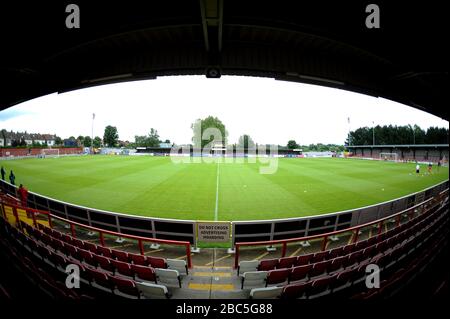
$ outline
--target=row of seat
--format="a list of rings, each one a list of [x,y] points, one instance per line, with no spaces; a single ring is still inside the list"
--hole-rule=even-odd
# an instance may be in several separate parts
[[[438,208],[436,207],[431,208],[428,214],[420,215],[413,219],[405,223],[393,228],[388,231],[358,242],[328,250],[296,256],[268,259],[263,259],[259,261],[244,261],[239,263],[238,270],[238,275],[246,271],[253,271],[257,270],[262,271],[267,271],[277,269],[289,268],[303,265],[312,264],[326,260],[330,260],[350,254],[356,251],[360,251],[377,243],[383,242],[388,239],[387,244],[389,244],[389,239],[395,237],[398,233],[402,233],[415,223],[417,223]],[[403,234],[407,237],[410,233]]]
[[[340,291],[351,286],[359,285],[364,281],[366,266],[370,264],[376,264],[382,272],[384,278],[388,277],[394,274],[394,280],[399,280],[395,270],[399,267],[405,267],[399,269],[408,269],[404,272],[411,273],[409,269],[417,263],[416,259],[420,258],[423,251],[428,252],[427,247],[431,246],[435,248],[441,245],[440,241],[448,239],[444,236],[448,230],[448,215],[440,215],[436,216],[431,216],[430,220],[425,220],[416,227],[418,233],[413,237],[380,254],[362,262],[358,265],[313,280],[299,282],[279,287],[256,288],[251,291],[250,298],[273,298],[277,297],[286,298],[305,298],[312,299],[333,293],[334,297]],[[382,283],[382,287],[390,284],[386,278]],[[407,278],[403,273],[401,278]],[[426,244],[431,241],[431,245]],[[446,226],[447,230],[443,230]],[[369,294],[377,294],[373,292]]]
[[[48,238],[47,236],[40,234],[39,230],[34,229],[33,227],[23,222],[22,223],[23,227],[35,237],[37,236],[39,240],[44,240],[48,241],[47,245],[50,245],[50,241],[56,240],[58,245],[63,249],[65,245],[70,250],[69,254],[73,252],[73,247],[77,248],[77,249],[90,251],[92,254],[101,255],[108,258],[124,262],[145,266],[151,266],[155,268],[168,268],[168,266],[165,258],[148,256],[133,253],[109,248],[86,241],[78,239],[66,234],[60,232],[54,229],[45,226],[41,224],[38,224],[40,229],[47,235],[52,238]],[[179,260],[176,265],[182,265],[181,272],[185,272],[188,273],[188,268],[185,261]]]
[[[402,255],[403,251],[399,249],[393,249],[397,246],[401,246],[405,250],[409,249],[412,241],[408,240],[434,217],[437,217],[432,214],[427,216],[415,224],[412,228],[404,230],[400,233],[379,243],[374,244],[361,250],[353,252],[348,255],[338,257],[332,260],[326,260],[318,262],[314,264],[310,264],[283,269],[278,269],[267,271],[253,271],[245,272],[241,275],[242,279],[241,289],[243,288],[246,282],[251,285],[262,285],[279,284],[287,282],[289,283],[297,281],[307,281],[325,275],[330,275],[341,270],[354,267],[379,255],[386,254],[392,250],[394,259],[398,254]]]
[[[67,265],[77,265],[80,272],[80,278],[83,283],[91,287],[119,296],[129,298],[169,298],[171,295],[165,285],[157,284],[156,279],[165,275],[166,272],[176,272],[175,270],[165,269],[155,269],[149,266],[127,264],[131,269],[136,271],[125,275],[120,268],[110,271],[106,271],[101,268],[96,268],[79,260],[75,259],[70,256],[66,256],[61,252],[48,246],[44,243],[28,237],[12,226],[10,232],[14,235],[15,239],[35,257],[65,274]],[[121,264],[122,265],[127,263],[116,260],[110,260]],[[161,270],[162,274],[157,273]],[[97,257],[106,258],[102,256]]]
[[[434,221],[434,228],[437,224],[437,229],[433,230],[431,226],[427,227],[418,235],[416,240],[417,244],[414,248],[414,255],[409,250],[411,262],[405,263],[391,278],[383,279],[380,284],[380,289],[365,291],[355,296],[355,299],[370,299],[387,297],[397,289],[398,290],[399,286],[403,286],[413,279],[420,272],[444,249],[448,249],[448,243],[449,223],[450,219],[448,215]],[[380,256],[379,260],[377,260],[377,264],[384,270],[392,264],[384,256]]]
[[[79,295],[77,290],[69,289],[61,282],[53,278],[44,268],[40,267],[20,250],[21,246],[17,236],[18,232],[13,230],[17,230],[9,224],[1,215],[0,217],[0,253],[6,253],[10,262],[11,267],[15,267],[17,271],[22,276],[29,282],[35,287],[42,291],[45,296],[55,299],[73,299],[77,300],[82,299],[89,299],[89,297],[84,295]],[[19,280],[19,278],[15,278],[14,280]],[[37,298],[42,297],[40,294]]]
[[[107,257],[103,255],[98,255],[92,252],[70,245],[41,232],[35,229],[31,226],[27,225],[25,228],[33,234],[37,240],[41,239],[40,242],[44,245],[40,245],[31,238],[29,240],[29,245],[44,258],[58,258],[62,264],[61,258],[65,258],[70,262],[80,263],[85,267],[91,269],[96,269],[104,271],[108,273],[121,276],[130,279],[144,281],[151,281],[157,283],[157,278],[163,281],[168,281],[170,284],[176,281],[181,288],[181,277],[179,271],[175,269],[160,268],[122,261],[124,259],[116,259]],[[169,263],[178,266],[182,263],[185,270],[186,268],[184,262],[179,260],[169,260]],[[154,258],[159,261],[157,265],[162,265],[167,266],[167,260],[162,258]],[[59,252],[60,254],[51,255],[51,249],[55,252]],[[125,256],[121,254],[118,256]]]

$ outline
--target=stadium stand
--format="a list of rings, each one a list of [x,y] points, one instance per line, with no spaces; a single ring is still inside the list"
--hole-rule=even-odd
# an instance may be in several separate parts
[[[339,297],[360,299],[384,298],[396,293],[402,283],[409,281],[426,268],[427,264],[448,244],[449,221],[448,210],[448,189],[431,201],[427,209],[389,230],[344,246],[302,255],[240,262],[236,275],[241,279],[241,289],[250,289],[248,298],[295,298],[310,299],[330,297]],[[0,219],[0,244],[19,271],[25,273],[28,280],[51,298],[62,299],[84,299],[117,297],[137,299],[144,298],[168,298],[172,295],[169,289],[181,289],[183,279],[181,273],[188,275],[188,267],[184,261],[139,255],[116,249],[111,249],[76,238],[37,222],[36,227],[19,218],[16,223],[10,223],[5,214],[5,206],[13,200],[2,195],[2,215]],[[366,268],[370,264],[376,264],[384,274],[380,289],[367,290],[365,286]],[[69,289],[63,284],[67,276],[66,268],[69,264],[77,265],[80,270],[81,289]]]
[[[387,232],[357,243],[336,249],[308,255],[298,256],[293,263],[292,257],[259,261],[258,269],[265,269],[274,267],[282,263],[287,259],[290,267],[274,270],[250,272],[254,278],[258,278],[267,285],[273,283],[282,283],[285,275],[287,274],[288,284],[284,286],[281,298],[305,298],[312,299],[331,294],[337,294],[346,288],[346,295],[352,295],[356,298],[363,299],[385,297],[391,294],[398,288],[400,282],[408,279],[424,268],[434,255],[446,246],[448,242],[449,221],[447,209],[439,204],[429,210],[427,214],[421,215]],[[377,264],[385,277],[381,284],[381,289],[370,292],[364,291],[363,283],[366,273],[366,267],[370,264]],[[246,278],[246,272],[242,276]]]
[[[347,147],[352,154],[352,157],[379,160],[385,159],[383,158],[382,153],[389,154],[396,154],[397,161],[428,162],[437,163],[439,160],[447,162],[449,157],[449,144],[415,144],[413,145],[351,145]]]

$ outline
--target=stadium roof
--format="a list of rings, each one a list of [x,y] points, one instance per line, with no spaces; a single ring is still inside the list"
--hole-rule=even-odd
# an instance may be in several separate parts
[[[210,77],[225,75],[245,75],[271,77],[276,79],[317,84],[349,90],[386,98],[425,110],[448,120],[444,110],[448,104],[448,50],[446,38],[448,2],[426,4],[400,1],[376,1],[380,8],[381,29],[369,29],[365,27],[367,1],[301,1],[255,1],[193,0],[133,1],[119,2],[78,0],[81,21],[79,29],[67,29],[65,25],[67,3],[56,4],[52,1],[36,1],[32,3],[13,1],[2,4],[2,18],[0,22],[0,36],[2,47],[0,54],[0,75],[3,85],[0,97],[0,110],[29,99],[55,92],[63,92],[89,86],[169,75],[205,74]]]

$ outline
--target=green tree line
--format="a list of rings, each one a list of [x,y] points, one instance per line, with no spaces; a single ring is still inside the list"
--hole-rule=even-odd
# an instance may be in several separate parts
[[[417,125],[411,126],[412,125],[404,126],[395,126],[391,125],[387,126],[379,126],[371,127],[362,127],[350,132],[349,137],[346,141],[346,145],[396,145],[419,144],[448,144],[449,128],[430,127],[425,130]]]

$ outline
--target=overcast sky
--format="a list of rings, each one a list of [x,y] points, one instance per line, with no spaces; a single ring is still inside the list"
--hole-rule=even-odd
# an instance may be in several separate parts
[[[29,101],[0,112],[0,129],[26,131],[30,133],[50,133],[66,138],[70,136],[91,136],[92,113],[96,114],[94,122],[94,135],[102,137],[105,125],[117,126],[120,140],[134,141],[134,135],[146,135],[152,127],[157,129],[162,140],[168,139],[178,144],[190,143],[192,135],[191,124],[194,120],[210,115],[219,117],[226,126],[229,133],[229,142],[234,144],[243,133],[249,134],[256,142],[285,145],[289,139],[295,139],[299,144],[322,143],[343,144],[350,129],[366,126],[390,124],[397,125],[417,124],[423,128],[433,126],[448,127],[449,123],[437,117],[410,107],[387,100],[335,89],[263,78],[241,77],[228,77],[224,76],[220,79],[207,79],[202,76],[179,76],[175,77],[162,77],[155,80],[142,81],[100,86],[61,94],[53,94]]]

